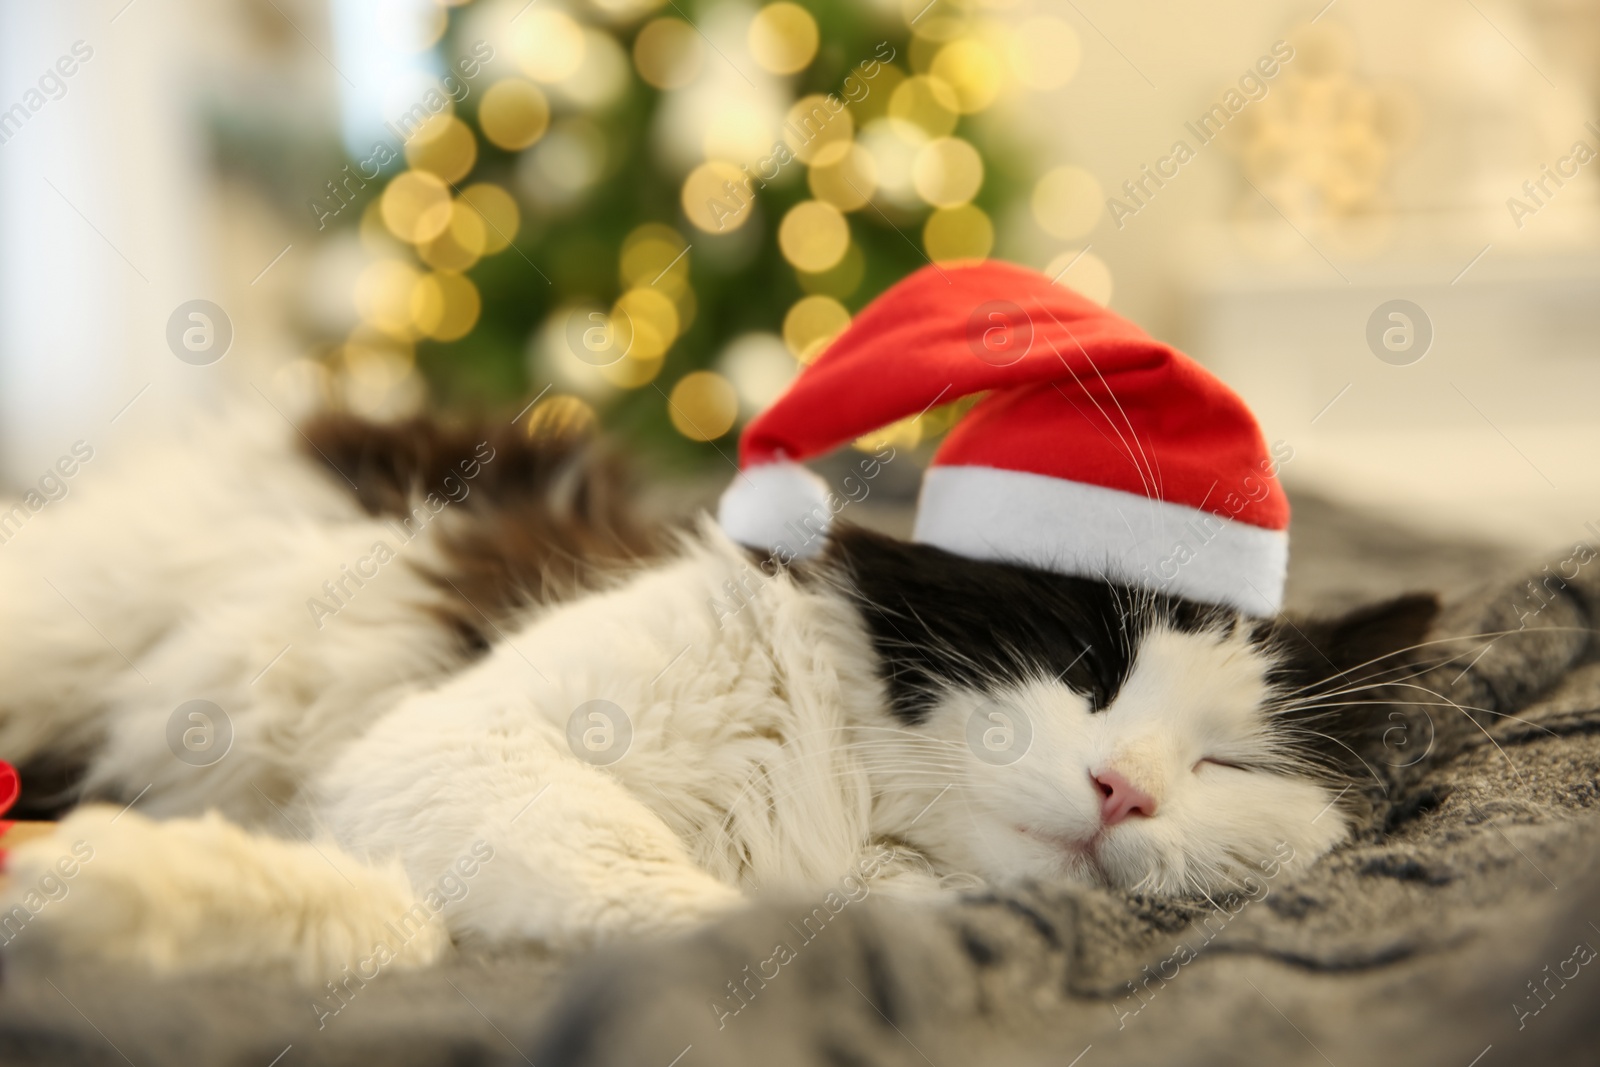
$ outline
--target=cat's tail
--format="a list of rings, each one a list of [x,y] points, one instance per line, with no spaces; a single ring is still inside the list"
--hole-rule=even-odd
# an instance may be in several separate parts
[[[8,959],[87,958],[112,961],[164,973],[237,970],[281,972],[310,987],[343,996],[384,969],[426,966],[450,951],[451,941],[433,904],[417,898],[399,865],[386,868],[361,863],[328,842],[292,841],[247,832],[216,815],[156,822],[115,807],[95,805],[79,809],[46,837],[27,842],[6,855],[7,884],[0,894],[0,943]]]
[[[584,422],[545,417],[537,407],[531,420],[452,422],[427,416],[394,423],[371,422],[340,411],[317,416],[303,426],[307,458],[337,475],[333,484],[350,490],[367,514],[408,529],[426,524],[430,514],[443,511],[445,519],[434,527],[439,564],[424,571],[446,598],[445,619],[473,643],[487,644],[500,624],[531,606],[551,604],[600,587],[641,564],[653,562],[673,545],[674,518],[645,502],[632,465]]]

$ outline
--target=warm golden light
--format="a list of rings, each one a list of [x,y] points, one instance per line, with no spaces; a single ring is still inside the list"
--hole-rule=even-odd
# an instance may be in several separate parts
[[[1036,90],[1051,90],[1066,85],[1077,72],[1081,58],[1081,46],[1077,33],[1064,21],[1053,16],[1041,15],[1022,20],[1011,40],[1012,68],[1021,84]]]
[[[502,188],[490,183],[476,183],[463,190],[452,216],[452,227],[467,225],[462,219],[462,210],[466,208],[475,211],[481,220],[484,243],[480,253],[486,255],[495,254],[507,248],[518,232],[520,224],[520,213],[514,198]],[[464,233],[457,233],[457,240],[465,241]]]
[[[409,341],[417,335],[410,307],[411,295],[419,279],[419,273],[409,264],[398,259],[386,258],[377,260],[367,266],[357,278],[354,294],[356,309],[362,320],[391,337]]]
[[[912,125],[930,137],[940,137],[948,135],[954,130],[959,117],[960,99],[953,88],[943,79],[918,75],[906,79],[893,90],[888,106],[888,117]]]
[[[852,444],[858,450],[869,453],[876,453],[886,446],[908,450],[914,448],[921,442],[923,435],[922,416],[910,416],[854,440]]]
[[[961,113],[976,113],[990,106],[998,96],[1002,82],[1003,69],[997,56],[985,43],[968,38],[953,41],[939,50],[932,63],[929,74],[947,84],[954,92]]]
[[[1046,266],[1044,273],[1057,284],[1073,290],[1093,302],[1102,306],[1109,304],[1113,291],[1113,281],[1110,269],[1103,259],[1091,252],[1079,250],[1073,250],[1060,254]]]
[[[763,7],[753,19],[748,34],[748,44],[752,55],[765,70],[775,74],[792,74],[804,69],[815,56],[819,41],[819,33],[816,21],[806,9],[796,4],[783,0]]]
[[[624,239],[619,256],[619,279],[625,288],[644,286],[662,289],[666,294],[675,298],[686,288],[689,269],[689,258],[686,252],[687,243],[674,228],[659,223],[646,223],[637,227]]]
[[[680,379],[671,392],[669,399],[669,414],[675,428],[688,439],[699,441],[710,441],[725,435],[733,426],[738,414],[738,394],[733,385],[722,375],[709,371],[695,371]]]
[[[786,314],[782,330],[784,340],[790,351],[802,362],[809,363],[841,332],[849,325],[852,316],[838,300],[826,295],[811,295],[803,298],[794,304]]]
[[[449,224],[451,215],[451,200],[449,188],[437,175],[427,171],[411,170],[398,175],[385,189],[381,201],[384,223],[394,235],[404,241],[415,244],[436,238]]]
[[[712,160],[697,166],[687,177],[682,188],[681,201],[686,216],[696,228],[714,234],[732,232],[744,224],[752,214],[751,201],[753,194],[749,181],[739,167],[721,160]]]
[[[536,439],[559,440],[585,436],[593,430],[598,421],[596,411],[583,400],[571,395],[554,395],[538,402],[524,419],[526,436]]]
[[[440,114],[427,121],[405,146],[405,156],[412,168],[434,174],[447,183],[457,182],[470,172],[477,159],[477,143],[469,127],[459,119],[450,114]]]
[[[866,205],[877,188],[877,167],[872,155],[856,142],[835,142],[817,153],[808,172],[808,184],[813,196],[846,212],[858,209]]]
[[[836,112],[831,108],[828,98],[819,93],[800,98],[787,113],[782,129],[784,139],[798,160],[805,163],[812,163],[822,151],[837,144],[850,141],[854,131],[853,119],[849,109],[841,106]]]
[[[425,336],[442,341],[453,341],[467,335],[475,325],[481,311],[481,299],[475,285],[461,274],[434,272],[419,278],[410,296],[410,312],[417,329]]]
[[[857,127],[863,127],[870,122],[888,115],[889,104],[894,92],[906,80],[907,75],[897,67],[886,65],[879,68],[877,76],[872,79],[864,95],[853,93],[856,99],[850,101],[849,106]]]
[[[647,324],[642,324],[627,355],[616,362],[596,368],[598,374],[611,385],[623,389],[637,389],[649,384],[657,377],[664,363],[664,353],[666,346]]]
[[[1081,236],[1096,226],[1104,206],[1104,195],[1098,180],[1087,170],[1074,166],[1060,166],[1047,172],[1037,181],[1032,197],[1032,209],[1035,219],[1045,232],[1057,238],[1071,239]]]
[[[976,195],[982,183],[984,174],[983,163],[976,149],[964,139],[946,137],[931,141],[918,152],[912,171],[913,184],[919,196],[936,207],[953,207],[969,201]]]
[[[797,272],[797,280],[802,290],[809,294],[819,294],[841,299],[848,298],[856,292],[864,278],[866,261],[860,246],[852,241],[844,256],[832,267],[821,273]]]
[[[633,51],[634,62],[641,78],[649,85],[664,90],[680,88],[693,82],[699,75],[703,66],[705,53],[704,41],[689,23],[677,18],[665,17],[654,20],[641,29],[634,42]]]
[[[457,201],[453,206],[450,224],[436,238],[418,245],[418,253],[425,263],[437,270],[461,273],[474,265],[482,255],[486,243],[484,218],[470,206]]]
[[[798,204],[786,214],[779,227],[778,238],[780,249],[786,260],[799,270],[814,273],[825,271],[837,264],[849,246],[850,236],[848,223],[840,209],[825,201],[811,200]]]
[[[677,306],[671,298],[655,287],[637,287],[624,292],[614,305],[613,314],[625,313],[636,323],[645,322],[654,327],[663,337],[670,339],[677,337],[681,327]]]
[[[977,259],[985,258],[993,247],[994,235],[993,225],[986,213],[974,205],[967,204],[956,207],[936,210],[929,217],[923,229],[923,243],[929,257],[936,262]]]
[[[581,25],[564,12],[546,8],[533,7],[511,24],[512,52],[520,68],[534,80],[548,84],[562,81],[574,74],[582,64],[585,52],[585,40]]]
[[[500,148],[510,151],[519,151],[537,142],[547,130],[550,118],[550,108],[544,93],[532,82],[519,78],[507,78],[489,87],[479,106],[478,118],[485,137]]]

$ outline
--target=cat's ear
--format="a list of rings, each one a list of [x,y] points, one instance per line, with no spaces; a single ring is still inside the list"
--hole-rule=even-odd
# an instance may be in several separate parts
[[[1319,649],[1339,670],[1361,672],[1385,658],[1393,658],[1395,653],[1412,648],[1425,640],[1440,610],[1439,598],[1433,593],[1410,593],[1385,601],[1362,607],[1321,624]]]
[[[1346,684],[1374,676],[1404,664],[1406,652],[1424,641],[1440,609],[1438,598],[1432,593],[1412,593],[1358,608],[1343,615],[1272,624],[1273,640],[1282,657],[1280,669],[1285,678],[1301,686]]]

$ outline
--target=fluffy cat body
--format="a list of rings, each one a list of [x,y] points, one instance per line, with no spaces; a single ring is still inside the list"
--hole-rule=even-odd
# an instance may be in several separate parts
[[[99,470],[0,549],[0,591],[9,637],[0,647],[0,754],[22,765],[83,758],[82,795],[112,803],[81,808],[50,837],[12,853],[4,938],[15,947],[92,953],[164,968],[279,965],[316,984],[356,959],[412,967],[461,944],[534,943],[558,950],[686,927],[735,907],[752,892],[821,893],[847,871],[871,869],[878,889],[917,896],[1031,877],[1064,877],[1153,892],[1205,891],[1236,883],[1287,845],[1308,861],[1345,837],[1350,818],[1267,711],[1289,683],[1356,666],[1373,650],[1359,641],[1314,671],[1292,638],[1232,612],[1012,565],[978,564],[861,532],[837,531],[820,557],[783,567],[757,558],[706,522],[676,538],[648,564],[612,546],[603,577],[559,582],[550,572],[594,562],[543,556],[521,572],[502,560],[485,570],[482,534],[514,498],[504,538],[549,519],[609,533],[598,485],[571,447],[465,436],[385,466],[383,432],[345,426],[303,455],[271,429],[218,431]],[[221,708],[232,744],[214,761],[183,757],[184,706],[197,699]],[[62,898],[36,908],[25,897],[79,841],[93,849]],[[1140,785],[1145,810],[1108,822],[1101,781],[1108,766]],[[489,604],[475,590],[500,587],[507,596]]]

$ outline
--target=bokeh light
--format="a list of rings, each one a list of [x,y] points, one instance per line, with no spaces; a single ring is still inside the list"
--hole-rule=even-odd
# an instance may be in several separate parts
[[[482,254],[488,255],[497,253],[507,248],[518,232],[520,225],[520,213],[514,198],[502,188],[491,183],[476,183],[462,190],[451,220],[451,228],[467,225],[462,218],[463,209],[475,211],[481,219],[483,238]],[[459,232],[456,238],[464,243],[467,239]]]
[[[663,357],[673,341],[677,338],[680,328],[678,310],[673,300],[659,290],[647,285],[630,289],[619,297],[612,309],[613,319],[624,316],[634,325],[635,343],[629,354],[645,358]]]
[[[440,114],[426,121],[405,146],[405,157],[413,169],[434,174],[448,184],[462,180],[472,169],[477,159],[477,142],[470,128],[453,114]]]
[[[385,189],[381,200],[383,219],[390,232],[403,241],[414,244],[430,240],[437,236],[449,225],[452,208],[449,188],[438,176],[427,171],[412,170],[398,175]]]
[[[560,393],[538,401],[524,419],[524,429],[529,438],[547,440],[562,440],[585,436],[593,431],[599,419],[593,407],[578,397]]]
[[[655,380],[664,364],[667,343],[648,322],[632,323],[617,317],[615,321],[619,334],[627,334],[628,346],[626,354],[615,362],[596,368],[599,375],[612,386],[628,390],[641,388]]]
[[[369,419],[383,421],[406,417],[419,411],[426,399],[426,390],[415,370],[414,351],[409,343],[401,342],[380,332],[358,327],[338,352],[337,366],[339,373],[332,382],[343,405],[356,414]]]
[[[434,269],[459,273],[469,269],[481,258],[487,243],[484,217],[471,206],[458,200],[452,206],[450,224],[436,237],[419,245],[417,251],[422,260]]]
[[[916,415],[907,417],[857,439],[852,444],[857,450],[868,453],[877,453],[887,446],[897,449],[913,449],[920,443],[923,437],[922,415]]]
[[[821,152],[840,143],[850,141],[854,132],[854,122],[849,109],[841,107],[836,113],[829,107],[828,98],[819,93],[800,98],[789,110],[782,127],[784,139],[798,160],[805,163],[812,163]]]
[[[609,160],[605,134],[593,121],[577,115],[554,124],[549,132],[523,156],[518,168],[522,186],[537,202],[554,207],[567,206],[579,200],[603,175]]]
[[[971,201],[983,182],[983,163],[977,150],[966,140],[946,137],[929,142],[917,153],[912,172],[913,184],[918,194],[929,203],[937,207],[952,207]]]
[[[878,191],[894,205],[904,208],[914,208],[920,203],[913,184],[913,171],[917,154],[926,139],[918,128],[892,118],[877,120],[862,131],[859,143],[869,154],[877,180]]]
[[[815,273],[826,271],[838,263],[850,244],[849,225],[842,212],[833,204],[819,200],[808,200],[796,205],[784,216],[778,231],[779,247],[786,260],[799,270]]]
[[[865,276],[866,258],[860,246],[853,241],[837,264],[825,271],[817,273],[797,271],[796,278],[802,290],[809,294],[820,294],[843,300],[853,295],[859,288]]]
[[[970,24],[970,9],[973,5],[972,0],[942,0],[934,5],[925,0],[900,0],[901,15],[916,38],[940,43],[952,40],[966,32]]]
[[[1019,81],[1029,88],[1042,91],[1056,89],[1067,84],[1077,72],[1081,59],[1081,45],[1076,31],[1059,17],[1041,15],[1025,19],[1017,27],[1011,41],[1012,68]]]
[[[358,277],[354,292],[354,301],[361,320],[394,338],[409,340],[417,336],[411,308],[411,296],[421,276],[415,267],[401,259],[378,259],[367,266]]]
[[[1108,305],[1113,293],[1113,278],[1108,264],[1092,252],[1080,250],[1070,250],[1054,258],[1044,269],[1044,273],[1058,284],[1071,289],[1102,307]]]
[[[780,336],[765,332],[752,332],[736,336],[718,356],[715,365],[734,387],[738,397],[740,415],[744,418],[753,417],[780,396],[798,372],[799,366]]]
[[[689,270],[688,244],[676,229],[660,223],[645,223],[633,229],[623,241],[619,255],[619,278],[625,289],[646,286],[661,289],[676,298],[687,289]]]
[[[732,428],[738,416],[739,400],[735,387],[722,375],[712,371],[695,371],[686,375],[675,384],[669,397],[669,413],[672,423],[679,433],[692,440],[707,441],[721,437]]]
[[[947,136],[955,129],[961,108],[960,98],[953,88],[941,78],[918,75],[906,79],[895,88],[890,97],[887,110],[889,117],[909,124],[931,137]]]
[[[816,154],[807,173],[808,185],[814,197],[846,212],[857,210],[867,204],[877,188],[877,167],[870,151],[852,140],[831,143]]]
[[[604,108],[616,101],[626,89],[630,79],[630,66],[627,53],[611,34],[592,28],[586,28],[583,35],[584,45],[581,61],[573,73],[553,85],[553,91],[566,100],[583,109],[592,110]]]
[[[797,301],[785,315],[782,330],[783,339],[789,350],[800,362],[809,363],[840,333],[850,324],[851,316],[842,303],[833,297],[824,295],[809,295]]]
[[[750,206],[751,191],[746,176],[739,167],[722,160],[711,160],[695,168],[686,178],[681,193],[681,202],[686,217],[698,229],[715,234],[730,232],[744,225],[753,212]]]
[[[700,136],[701,155],[705,158],[751,164],[769,155],[773,145],[773,110],[764,102],[751,96],[725,95],[715,101],[705,118]]]
[[[485,137],[499,147],[508,151],[519,151],[535,143],[547,130],[550,119],[550,108],[544,93],[532,82],[519,78],[508,78],[495,83],[487,89],[479,106],[478,119]]]
[[[962,260],[981,259],[987,257],[994,244],[994,227],[987,214],[971,203],[960,206],[935,210],[928,218],[923,228],[923,243],[929,257],[937,263]]]
[[[953,92],[960,112],[969,114],[984,110],[996,100],[1002,84],[1003,67],[992,49],[982,41],[964,38],[950,42],[940,49],[930,66],[929,75],[947,84]]]
[[[876,76],[866,83],[865,93],[850,93],[857,98],[848,102],[857,127],[863,127],[872,121],[887,116],[890,102],[896,89],[907,79],[906,73],[894,66],[885,65],[878,68]]]
[[[752,20],[748,33],[748,44],[751,54],[762,68],[773,74],[794,74],[809,65],[816,53],[819,41],[818,25],[810,12],[797,4],[783,0],[763,7]]]
[[[559,82],[573,75],[583,62],[586,42],[582,26],[564,12],[548,8],[533,7],[511,24],[511,51],[521,70],[536,81],[548,84]]]
[[[423,276],[416,282],[409,300],[411,316],[418,330],[425,336],[442,341],[454,341],[466,336],[476,324],[481,311],[481,299],[475,284],[459,273],[433,272]]]
[[[652,87],[663,90],[677,89],[690,84],[698,78],[705,62],[705,48],[703,40],[690,24],[678,18],[664,17],[652,21],[642,28],[634,41],[633,50],[634,64],[641,78]]]
[[[1035,185],[1031,203],[1035,220],[1045,232],[1057,238],[1070,239],[1082,236],[1096,225],[1104,209],[1104,193],[1098,180],[1087,170],[1074,166],[1059,166],[1045,173]]]

